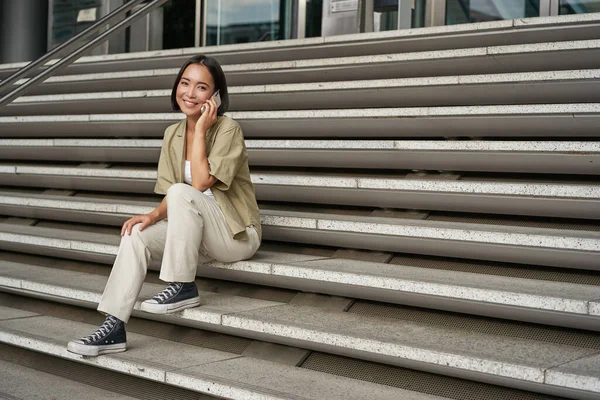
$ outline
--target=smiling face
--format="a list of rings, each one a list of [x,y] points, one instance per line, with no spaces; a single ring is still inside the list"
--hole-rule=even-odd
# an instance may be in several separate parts
[[[178,84],[176,94],[176,100],[179,107],[186,116],[200,117],[202,105],[212,96],[215,87],[213,78],[206,66],[199,64],[191,64],[185,70]]]

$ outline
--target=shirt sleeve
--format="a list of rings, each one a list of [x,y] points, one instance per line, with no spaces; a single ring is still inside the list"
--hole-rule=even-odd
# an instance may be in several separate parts
[[[173,168],[170,167],[171,162],[169,154],[169,146],[167,136],[167,132],[165,132],[158,165],[157,175],[157,179],[154,190],[156,194],[166,195],[167,191],[169,187],[176,183]]]
[[[228,190],[244,160],[245,150],[244,139],[241,129],[239,126],[218,134],[208,156],[210,174],[218,180],[214,187],[222,191]]]

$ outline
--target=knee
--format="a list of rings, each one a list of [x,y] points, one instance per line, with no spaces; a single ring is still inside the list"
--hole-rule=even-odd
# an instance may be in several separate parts
[[[172,185],[167,191],[166,199],[167,201],[167,206],[172,207],[183,207],[193,205],[194,210],[205,209],[207,205],[208,196],[189,185],[182,183],[178,183]]]
[[[136,237],[139,236],[142,231],[140,231],[140,229],[141,223],[136,223],[131,229],[131,233],[132,237],[134,234]]]
[[[145,231],[140,231],[140,227],[141,225],[142,224],[138,223],[131,228],[131,231],[130,236],[131,240],[137,243],[140,243],[145,246],[146,240],[144,239]]]
[[[190,186],[184,183],[178,183],[171,185],[167,191],[167,201],[169,201],[169,199],[179,199],[183,198],[185,193],[189,190]]]

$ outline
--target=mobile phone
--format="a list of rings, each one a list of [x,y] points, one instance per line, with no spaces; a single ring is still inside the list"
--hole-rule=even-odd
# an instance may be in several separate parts
[[[217,90],[212,96],[212,97],[215,101],[217,105],[217,107],[220,107],[221,105],[221,100],[219,90]],[[201,113],[204,113],[206,106],[205,104],[201,109]]]

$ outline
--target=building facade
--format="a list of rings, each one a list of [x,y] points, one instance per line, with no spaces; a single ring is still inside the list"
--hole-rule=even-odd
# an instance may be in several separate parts
[[[208,46],[326,36],[351,33],[380,31],[511,19],[600,12],[600,0],[172,0],[95,50],[92,54],[106,54],[188,47]],[[0,0],[0,16],[2,20],[0,36],[4,39],[0,47],[0,63],[25,61],[37,57],[84,30],[98,19],[122,5],[125,0],[48,0],[47,4],[42,0]]]

